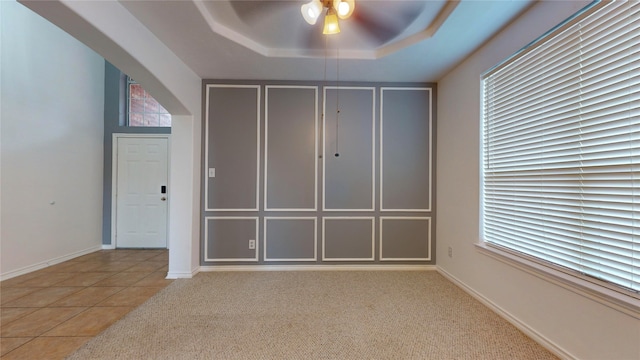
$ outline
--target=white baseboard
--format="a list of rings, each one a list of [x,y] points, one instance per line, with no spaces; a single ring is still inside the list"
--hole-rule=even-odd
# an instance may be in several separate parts
[[[113,244],[103,244],[101,248],[103,249],[101,250],[112,250],[116,249],[115,245]]]
[[[199,266],[198,268],[194,269],[190,272],[181,271],[169,271],[167,274],[166,279],[189,279],[196,275],[200,270]]]
[[[578,359],[565,350],[508,312],[455,277],[438,266],[437,267],[437,271],[446,278],[464,291],[489,308],[498,315],[513,325],[539,344],[557,356],[562,359]]]
[[[47,260],[28,266],[2,274],[0,276],[0,281],[5,280],[22,275],[32,272],[66,261],[73,259],[77,257],[92,253],[101,250],[102,246],[98,245],[79,251]]]
[[[213,265],[209,266],[200,266],[200,272],[233,271],[435,271],[437,266],[431,265]]]

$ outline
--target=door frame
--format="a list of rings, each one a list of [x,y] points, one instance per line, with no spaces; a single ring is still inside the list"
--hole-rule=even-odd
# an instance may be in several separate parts
[[[171,166],[171,134],[149,134],[127,133],[112,133],[112,177],[111,182],[112,186],[111,193],[111,249],[117,249],[117,194],[118,164],[118,140],[121,138],[147,138],[159,138],[167,140],[167,187],[170,192],[171,186],[170,180]],[[166,232],[167,236],[166,247],[168,250],[170,247],[169,226],[171,197],[168,195],[166,218]]]

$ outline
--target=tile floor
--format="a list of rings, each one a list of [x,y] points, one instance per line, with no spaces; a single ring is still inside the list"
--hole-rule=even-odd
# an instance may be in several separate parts
[[[63,359],[85,343],[172,282],[165,279],[168,263],[168,250],[103,250],[83,256],[34,272],[0,282],[0,358],[5,359]]]

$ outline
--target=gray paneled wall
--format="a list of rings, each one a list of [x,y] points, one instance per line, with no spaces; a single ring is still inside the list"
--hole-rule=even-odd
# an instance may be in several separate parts
[[[259,227],[258,217],[247,217],[227,216],[225,217],[205,217],[206,223],[204,234],[206,239],[215,239],[215,241],[210,241],[204,242],[204,261],[258,261],[257,249],[249,249],[249,241],[258,239],[259,235],[258,229]]]
[[[317,257],[317,219],[314,217],[264,217],[264,261],[316,261]]]
[[[435,215],[433,145],[435,85],[431,84],[392,84],[354,84],[330,86],[309,83],[273,82],[205,81],[203,88],[204,103],[203,210],[202,265],[259,263],[268,264],[350,264],[363,263],[394,264],[433,263],[435,247],[433,221]]]
[[[380,136],[381,148],[380,164],[381,174],[381,187],[380,191],[381,207],[382,211],[422,211],[427,212],[431,210],[431,149],[432,145],[431,116],[431,104],[423,99],[430,98],[431,88],[381,88],[381,132]]]
[[[322,231],[323,240],[322,247],[323,261],[370,261],[375,260],[375,216],[367,217],[346,216],[342,217],[323,217],[322,222],[323,226]]]
[[[324,93],[323,156],[324,162],[323,191],[323,210],[328,211],[374,211],[375,191],[375,88],[335,87],[324,87]]]
[[[258,211],[258,198],[260,143],[260,86],[230,85],[212,85],[207,87],[205,116],[216,121],[209,121],[205,122],[206,144],[205,162],[207,165],[206,174],[205,198],[207,211],[219,211],[223,210],[234,211],[251,210]]]
[[[431,253],[427,242],[423,241],[425,238],[429,238],[431,233],[431,219],[428,217],[399,217],[381,216],[379,220],[380,232],[380,259],[385,261],[392,260],[431,260]]]
[[[312,211],[317,209],[317,150],[318,136],[317,132],[318,124],[317,87],[299,86],[266,86],[265,103],[265,210],[282,211],[291,210]]]

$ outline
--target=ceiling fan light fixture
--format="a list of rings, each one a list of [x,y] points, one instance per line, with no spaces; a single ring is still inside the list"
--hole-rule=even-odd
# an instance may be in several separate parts
[[[337,13],[338,17],[342,19],[346,19],[350,17],[352,14],[354,10],[355,6],[355,0],[334,0],[334,6],[337,11]]]
[[[336,11],[332,6],[327,12],[325,19],[324,25],[323,34],[327,35],[340,33],[340,30],[338,22],[338,17]]]
[[[319,0],[311,0],[310,2],[302,5],[301,8],[301,12],[303,17],[308,24],[313,25],[316,23],[322,11],[323,5]]]

